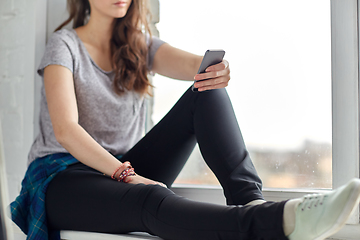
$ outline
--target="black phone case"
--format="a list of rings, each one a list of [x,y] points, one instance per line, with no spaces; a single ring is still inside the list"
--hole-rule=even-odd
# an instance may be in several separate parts
[[[225,51],[223,50],[207,50],[204,56],[198,71],[198,75],[200,73],[205,73],[206,68],[212,65],[214,65],[219,63],[222,61],[225,54]],[[194,85],[193,83],[192,87],[192,91],[194,92],[198,92],[198,89],[194,87]],[[197,82],[198,81],[194,81],[194,83]],[[201,81],[203,81],[202,79]]]

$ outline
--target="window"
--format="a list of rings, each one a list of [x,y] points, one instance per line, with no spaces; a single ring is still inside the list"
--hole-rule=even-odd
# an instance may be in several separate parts
[[[353,0],[343,1],[341,0],[330,0],[331,36],[331,93],[332,110],[331,114],[332,122],[332,187],[336,188],[344,184],[350,179],[355,177],[359,177],[359,64],[359,0]],[[198,186],[194,187],[177,185],[174,189],[176,193],[196,200],[205,201],[209,201],[217,203],[224,203],[224,200],[221,189],[216,187]],[[264,195],[267,200],[273,200],[278,201],[301,196],[305,194],[321,190],[264,188]],[[343,239],[354,239],[358,238],[360,230],[359,219],[359,209],[357,209],[347,225],[338,233],[332,237]],[[178,26],[174,25],[171,33],[179,37],[179,31],[186,27],[180,22],[185,18],[191,18],[192,14],[190,10],[195,8],[192,3],[182,2],[182,4],[187,5],[189,10],[179,18],[174,14],[180,10],[177,5],[172,7],[177,9],[177,11],[172,11],[173,18],[178,18],[180,23]],[[168,81],[159,78],[155,80],[157,86],[162,84],[166,87],[168,92],[181,87],[185,90],[189,86],[184,83],[174,84],[174,81]],[[202,37],[184,29],[191,37],[187,39],[191,43],[193,39]],[[195,10],[206,12],[209,8],[209,3]],[[161,117],[161,111],[155,110],[155,120]],[[236,25],[232,24],[232,31],[236,32],[240,35]],[[160,31],[161,37],[165,40],[167,40],[165,33]],[[166,1],[161,1],[161,12],[163,9]],[[312,1],[311,4],[317,4],[325,1]],[[202,49],[194,53],[201,54],[206,50]],[[257,3],[258,8],[267,2]],[[221,10],[221,6],[218,3],[215,8]],[[168,94],[176,100],[179,96],[173,97],[175,94]],[[307,15],[300,17],[306,20]],[[181,45],[176,45],[190,51]],[[243,130],[244,132],[244,125],[240,123]],[[270,1],[270,5],[277,1]],[[304,4],[310,2],[303,0]],[[222,22],[222,17],[217,19]],[[160,23],[159,29],[163,28]],[[325,6],[329,11],[329,6]],[[229,55],[225,57],[229,60]],[[231,61],[232,66],[235,64]],[[165,20],[163,16],[161,20]],[[157,90],[158,95],[160,90]]]
[[[220,2],[211,0],[194,1],[188,0],[176,2],[162,0],[160,4],[160,20],[158,28],[162,39],[179,48],[201,55],[208,49],[223,48],[226,52],[225,58],[230,62],[232,80],[227,88],[241,129],[250,154],[258,172],[264,183],[264,187],[279,188],[332,188],[332,159],[331,90],[331,60],[330,3],[326,0],[289,1],[285,0],[239,1],[225,0]],[[156,123],[171,107],[191,83],[169,80],[157,75],[154,79],[155,89],[155,101],[153,118]],[[214,185],[218,184],[216,178],[206,166],[197,147],[176,183]]]

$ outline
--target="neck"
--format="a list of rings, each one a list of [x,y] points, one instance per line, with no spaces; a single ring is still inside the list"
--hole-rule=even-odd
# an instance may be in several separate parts
[[[106,17],[100,17],[96,15],[96,13],[92,14],[91,15],[89,21],[84,27],[83,25],[83,31],[86,35],[88,43],[89,42],[91,42],[91,44],[105,50],[110,48],[110,40],[112,36],[114,18]]]

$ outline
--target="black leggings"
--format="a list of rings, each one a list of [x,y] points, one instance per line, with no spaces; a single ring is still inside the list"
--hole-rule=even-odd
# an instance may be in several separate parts
[[[49,227],[58,230],[78,230],[111,233],[124,233],[136,231],[144,231],[168,239],[206,240],[217,239],[286,239],[282,229],[282,215],[285,202],[242,207],[234,206],[223,206],[192,201],[174,194],[171,190],[157,185],[132,184],[120,183],[81,163],[76,163],[57,175],[49,185],[46,196],[46,207]],[[232,106],[225,89],[196,93],[188,89],[166,116],[142,139],[122,157],[121,161],[130,161],[136,172],[145,177],[171,185],[183,167],[197,142],[205,161],[215,174],[223,188],[228,205],[243,205],[253,200],[263,199],[261,191],[261,181],[256,172],[245,146]]]

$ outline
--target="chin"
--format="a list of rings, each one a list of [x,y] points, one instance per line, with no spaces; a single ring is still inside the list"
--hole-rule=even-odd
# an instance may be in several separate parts
[[[120,11],[122,12],[118,12],[112,15],[114,16],[111,17],[118,18],[122,18],[126,16],[127,12],[128,11]]]

